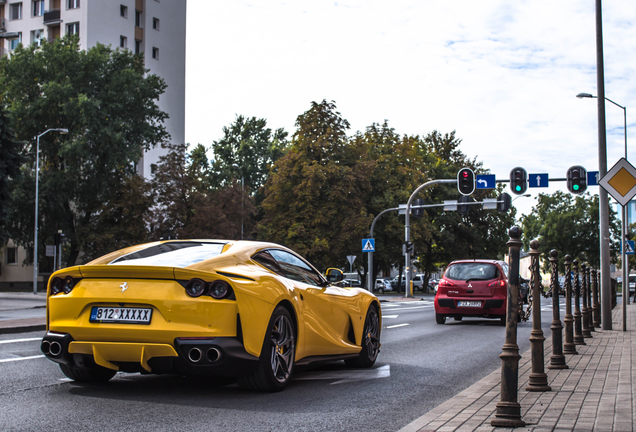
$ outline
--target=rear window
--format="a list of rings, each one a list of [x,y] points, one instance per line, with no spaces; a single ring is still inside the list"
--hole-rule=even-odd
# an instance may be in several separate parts
[[[499,272],[496,265],[487,263],[458,263],[450,266],[445,273],[445,277],[449,279],[465,281],[472,280],[491,280],[499,277]]]
[[[211,258],[219,255],[222,251],[224,244],[220,243],[192,242],[170,242],[157,245],[122,256],[109,263],[109,265],[128,265],[161,266],[183,268]]]

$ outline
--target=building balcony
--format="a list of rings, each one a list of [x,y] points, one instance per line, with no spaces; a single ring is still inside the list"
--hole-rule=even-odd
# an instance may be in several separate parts
[[[57,24],[61,22],[61,16],[60,9],[54,9],[52,10],[44,11],[43,22],[46,25],[52,25]]]

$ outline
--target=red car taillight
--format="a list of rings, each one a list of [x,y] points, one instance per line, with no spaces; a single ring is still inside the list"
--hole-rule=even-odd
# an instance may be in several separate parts
[[[499,280],[494,281],[489,284],[488,283],[488,287],[505,287],[506,285],[505,281],[503,279],[499,279]]]
[[[445,279],[441,279],[438,285],[438,291],[440,287],[441,288],[445,288],[454,286],[455,285],[451,282]]]

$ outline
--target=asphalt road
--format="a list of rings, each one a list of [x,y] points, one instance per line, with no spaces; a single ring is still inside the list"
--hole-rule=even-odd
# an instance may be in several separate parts
[[[79,431],[200,431],[396,431],[499,367],[505,329],[495,320],[478,319],[450,320],[444,325],[435,324],[432,298],[426,301],[383,304],[382,348],[377,363],[372,370],[349,369],[341,362],[296,373],[294,381],[282,392],[273,394],[244,391],[234,384],[223,387],[208,379],[118,373],[109,383],[101,385],[77,384],[65,378],[58,366],[42,357],[39,348],[40,332],[0,335],[0,423],[2,431],[47,431],[59,429]],[[531,322],[519,324],[519,342],[521,353],[528,349]],[[553,313],[548,305],[542,315],[544,334],[548,336]]]

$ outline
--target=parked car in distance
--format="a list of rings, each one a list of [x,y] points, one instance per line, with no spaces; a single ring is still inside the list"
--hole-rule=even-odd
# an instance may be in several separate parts
[[[434,302],[436,324],[444,324],[447,317],[451,317],[460,322],[463,317],[482,317],[499,319],[502,325],[506,324],[508,276],[508,266],[504,261],[478,259],[480,260],[461,260],[450,263],[439,283]]]
[[[390,280],[386,279],[376,279],[375,286],[375,292],[382,293],[392,291],[392,288]]]
[[[520,295],[523,300],[523,302],[527,304],[528,302],[528,298],[530,289],[529,280],[525,279],[520,276],[519,279],[519,285]]]
[[[631,296],[634,292],[636,288],[636,274],[630,274],[628,278],[629,278],[629,292]]]
[[[439,282],[439,280],[437,279],[430,279],[428,283],[428,288],[429,290],[435,292],[433,293],[437,293]]]
[[[395,276],[390,282],[393,290],[399,291],[403,291],[406,279],[405,275],[402,275],[401,281],[398,288],[398,280],[399,276]],[[416,291],[422,290],[424,283],[424,276],[420,274],[421,275],[415,275],[412,280],[413,284],[413,290]]]
[[[362,287],[362,283],[359,280],[355,279],[344,279],[336,284],[337,286],[342,287]]]

